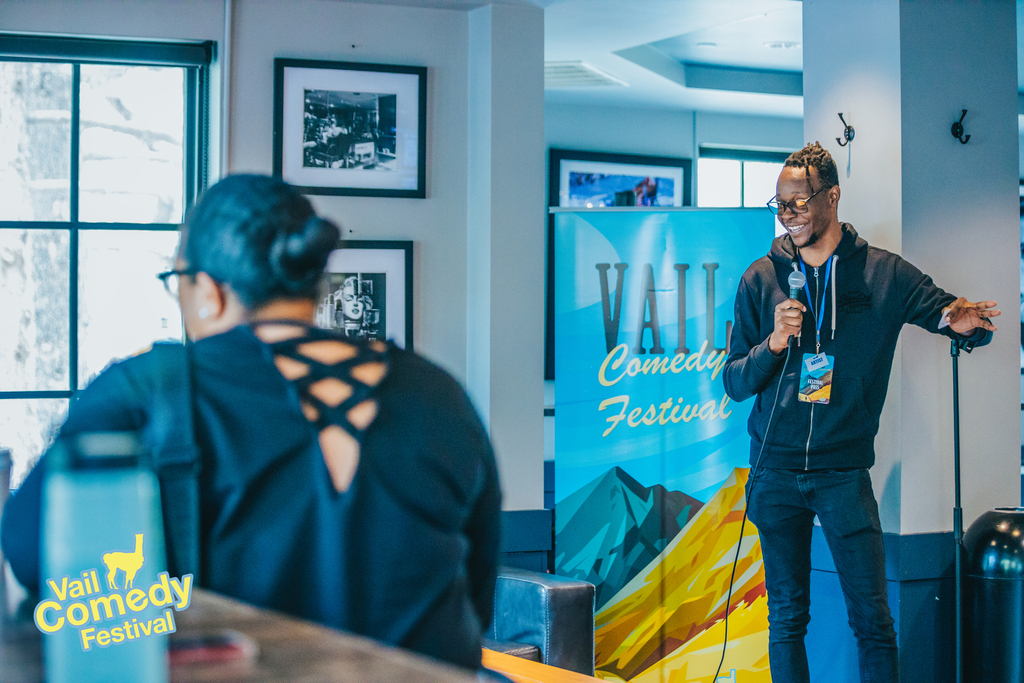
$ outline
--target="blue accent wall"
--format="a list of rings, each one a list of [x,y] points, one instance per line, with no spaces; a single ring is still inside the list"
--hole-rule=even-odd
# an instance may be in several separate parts
[[[549,509],[531,510],[503,511],[501,517],[501,540],[499,561],[501,565],[547,573],[553,541],[553,511]]]
[[[955,679],[954,541],[951,532],[922,534],[884,534],[889,603],[899,640],[901,679],[909,682],[952,683]],[[811,620],[806,641],[811,679],[836,683],[860,683],[856,642],[848,621],[846,607],[838,576],[821,529],[815,526],[812,541]],[[970,605],[965,604],[964,611],[966,615]]]

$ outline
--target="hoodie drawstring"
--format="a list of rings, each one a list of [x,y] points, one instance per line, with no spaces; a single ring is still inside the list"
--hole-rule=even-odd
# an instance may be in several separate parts
[[[836,301],[836,283],[837,263],[838,257],[835,255],[832,256],[831,283],[831,294],[832,308],[831,325],[832,341],[835,337],[836,325],[836,314],[837,310]]]

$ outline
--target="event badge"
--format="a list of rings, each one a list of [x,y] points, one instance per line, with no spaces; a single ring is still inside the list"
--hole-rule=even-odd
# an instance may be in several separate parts
[[[803,358],[803,364],[801,370],[798,399],[804,402],[823,404],[829,404],[834,364],[834,357],[821,353],[816,354],[804,353]]]

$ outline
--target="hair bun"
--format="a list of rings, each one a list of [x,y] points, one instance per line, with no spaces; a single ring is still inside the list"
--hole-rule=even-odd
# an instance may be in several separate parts
[[[305,290],[322,276],[330,252],[337,246],[340,236],[340,231],[333,223],[314,215],[307,220],[297,232],[279,232],[270,248],[269,261],[274,276],[287,291],[298,292]]]
[[[278,177],[243,174],[226,177],[205,192],[199,202],[190,211],[184,236],[183,254],[190,267],[208,273],[215,281],[230,285],[246,309],[254,310],[271,301],[284,298],[296,298],[313,301],[317,299],[324,269],[329,255],[339,244],[340,232],[332,222],[319,218],[308,199]]]

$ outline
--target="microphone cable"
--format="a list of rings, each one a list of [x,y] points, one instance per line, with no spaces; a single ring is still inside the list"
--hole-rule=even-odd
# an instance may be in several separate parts
[[[735,574],[742,546],[743,533],[747,519],[747,509],[755,487],[765,446],[769,437],[775,410],[777,406],[781,387],[785,377],[786,368],[790,359],[793,336],[788,339],[786,354],[769,417],[766,433],[753,469],[749,477],[750,488],[746,498],[737,547],[732,566],[724,618],[724,638],[721,658],[711,683],[717,683],[725,659],[728,643],[728,621],[731,598],[734,586]]]

